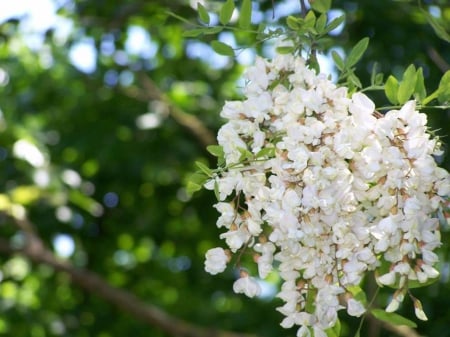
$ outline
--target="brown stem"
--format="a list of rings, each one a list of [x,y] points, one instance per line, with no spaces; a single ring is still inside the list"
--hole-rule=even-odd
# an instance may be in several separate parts
[[[125,94],[129,96],[144,102],[153,101],[158,101],[164,104],[170,116],[179,124],[191,132],[199,141],[204,147],[216,143],[215,137],[211,131],[195,116],[187,113],[175,105],[170,100],[158,87],[148,75],[141,73],[139,77],[143,89],[137,88],[129,88],[125,90]]]
[[[432,47],[429,47],[427,50],[428,55],[438,68],[444,73],[450,69],[450,64],[446,62],[444,58],[440,55],[436,49]]]
[[[301,14],[301,16],[304,18],[305,17],[307,13],[307,9],[306,4],[304,0],[300,0]]]

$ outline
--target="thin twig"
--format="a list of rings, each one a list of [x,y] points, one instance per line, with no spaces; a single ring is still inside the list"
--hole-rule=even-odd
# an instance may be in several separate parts
[[[300,0],[301,14],[301,16],[304,18],[305,17],[307,13],[307,9],[306,4],[304,0]]]
[[[449,70],[450,70],[450,65],[438,52],[435,48],[431,47],[430,46],[427,50],[428,55],[430,58],[439,69],[444,73]]]
[[[135,87],[124,90],[124,93],[129,96],[144,102],[155,101],[162,102],[166,107],[169,114],[176,122],[190,131],[199,141],[204,147],[216,143],[214,134],[204,125],[200,119],[193,115],[187,113],[174,104],[159,88],[147,74],[140,73],[138,78],[143,88],[137,88]]]

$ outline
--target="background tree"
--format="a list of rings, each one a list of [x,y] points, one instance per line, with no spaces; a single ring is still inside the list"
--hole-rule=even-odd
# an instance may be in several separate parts
[[[18,16],[3,21],[0,27],[0,107],[2,112],[0,140],[1,193],[0,198],[0,243],[2,274],[0,285],[0,333],[7,336],[116,336],[133,334],[137,336],[206,335],[217,329],[269,336],[294,335],[278,326],[282,316],[273,309],[281,303],[272,297],[274,292],[268,283],[264,298],[250,300],[232,293],[231,284],[236,276],[230,271],[214,279],[203,271],[204,252],[219,244],[213,193],[201,192],[191,197],[186,193],[185,182],[196,160],[214,163],[204,147],[214,142],[215,133],[222,122],[218,116],[223,101],[240,97],[242,64],[214,53],[209,45],[213,36],[183,38],[182,33],[192,26],[167,13],[172,12],[193,22],[197,21],[196,4],[183,1],[131,1],[118,4],[112,1],[58,1],[58,16],[66,20],[40,34],[27,31],[27,18]],[[347,51],[364,36],[371,37],[370,46],[356,70],[363,83],[369,84],[374,59],[381,72],[399,77],[410,63],[423,67],[429,93],[435,89],[442,74],[449,69],[450,44],[437,36],[415,1],[335,1],[332,7],[346,14],[345,25],[330,47]],[[419,323],[418,334],[448,336],[450,291],[449,287],[448,246],[441,248],[442,276],[440,281],[418,292],[430,322]],[[282,26],[286,15],[301,15],[298,1],[260,1],[253,3],[253,25],[265,20],[275,29]],[[448,143],[450,116],[448,110],[427,110],[432,129]],[[445,22],[450,21],[450,8],[445,0],[424,2],[421,6],[428,13]],[[402,335],[402,330],[370,321],[363,328],[363,336]],[[231,31],[219,35],[220,39],[244,47],[254,45],[254,35]],[[81,46],[95,51],[95,63],[89,67],[88,57],[82,63],[74,51]],[[350,319],[343,322],[343,335],[351,335],[359,322]],[[251,51],[242,51],[237,60],[249,64],[255,56]],[[263,54],[269,51],[265,44],[257,44],[252,50]],[[211,11],[221,7],[221,1],[204,4]],[[439,159],[443,167],[450,170],[450,162],[448,156]],[[400,312],[407,317],[415,317],[408,305]],[[448,243],[448,228],[443,229],[443,242]]]

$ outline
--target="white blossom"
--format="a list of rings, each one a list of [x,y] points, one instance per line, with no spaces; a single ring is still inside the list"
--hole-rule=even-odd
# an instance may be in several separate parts
[[[249,297],[253,297],[258,296],[261,294],[261,288],[260,286],[255,279],[249,276],[243,276],[235,281],[233,285],[233,291],[236,293],[242,293]]]
[[[362,303],[352,298],[350,298],[347,302],[347,311],[350,316],[359,317],[364,314],[366,310]]]
[[[237,260],[237,265],[248,263],[245,256],[252,256],[257,266],[259,278],[264,279],[275,269],[282,280],[278,297],[285,302],[278,309],[285,317],[280,324],[286,329],[298,325],[297,336],[326,336],[325,330],[335,326],[339,310],[346,309],[349,315],[360,317],[366,310],[363,304],[350,296],[340,304],[339,299],[348,288],[359,285],[368,271],[374,271],[379,284],[398,288],[386,310],[396,311],[403,299],[408,280],[424,283],[439,276],[435,266],[439,258],[434,250],[441,245],[437,212],[450,192],[450,174],[437,166],[433,156],[440,153],[439,142],[428,134],[426,115],[418,112],[414,101],[407,102],[398,110],[391,110],[382,115],[375,112],[375,103],[365,94],[356,91],[350,97],[348,88],[334,84],[325,76],[308,69],[303,58],[291,55],[276,55],[272,61],[258,57],[254,65],[245,72],[244,100],[226,102],[220,115],[227,121],[219,130],[217,140],[223,149],[225,163],[205,185],[206,189],[217,190],[219,199],[215,207],[220,214],[216,225],[223,231],[220,237]],[[233,286],[233,291],[252,297],[257,296],[262,292],[257,280],[243,272]],[[223,271],[229,258],[222,249],[216,248],[207,253],[205,268],[210,274]],[[422,320],[426,316],[415,302],[416,315]],[[259,151],[267,151],[267,155],[258,158]],[[306,299],[314,302],[307,306]]]
[[[228,259],[228,257],[223,248],[213,248],[207,251],[206,255],[205,266],[205,270],[209,273],[213,275],[223,272],[225,270]]]

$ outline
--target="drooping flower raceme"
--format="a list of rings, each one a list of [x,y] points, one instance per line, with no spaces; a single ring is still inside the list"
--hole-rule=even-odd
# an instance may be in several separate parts
[[[236,252],[239,260],[243,251],[253,251],[260,279],[267,277],[275,267],[283,281],[278,296],[286,303],[278,309],[285,317],[282,327],[299,326],[298,336],[321,335],[336,324],[338,311],[345,308],[350,316],[361,316],[368,305],[356,297],[354,291],[366,273],[375,269],[378,283],[399,289],[393,300],[400,302],[410,282],[422,284],[439,276],[434,266],[439,258],[434,251],[440,244],[439,222],[435,215],[444,197],[450,194],[450,175],[435,163],[433,156],[439,152],[439,143],[427,133],[426,116],[416,110],[415,101],[410,101],[400,108],[381,115],[375,111],[375,104],[364,94],[357,92],[350,96],[346,87],[340,87],[306,67],[304,59],[291,55],[278,55],[271,61],[258,58],[255,65],[246,72],[245,100],[226,102],[220,115],[228,121],[218,132],[218,141],[223,150],[225,163],[205,186],[216,191],[219,201],[215,206],[220,214],[216,225],[224,230],[220,237],[225,240],[230,255]],[[207,253],[206,271],[215,274],[224,270],[229,257],[222,248],[214,248]],[[246,271],[241,271],[241,277],[234,284],[234,290],[252,297],[261,293],[258,284]]]

